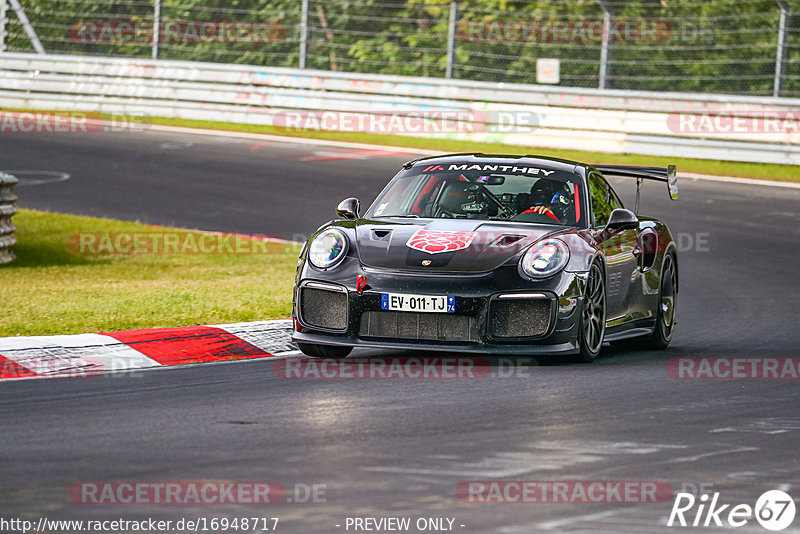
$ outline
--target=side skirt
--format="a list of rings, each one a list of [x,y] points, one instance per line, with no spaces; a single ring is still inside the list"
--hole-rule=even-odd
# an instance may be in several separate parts
[[[626,339],[649,335],[653,333],[655,329],[655,318],[647,318],[611,327],[607,327],[604,340],[610,342]]]

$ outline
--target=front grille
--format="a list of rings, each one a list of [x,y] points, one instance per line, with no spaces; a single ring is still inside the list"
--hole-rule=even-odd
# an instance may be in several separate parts
[[[304,286],[301,290],[300,301],[300,310],[302,321],[311,326],[335,330],[345,330],[348,322],[347,313],[347,294],[343,292],[315,289]]]
[[[523,299],[493,300],[490,305],[490,321],[492,336],[499,338],[533,337],[544,335],[549,328],[551,316],[551,299]]]
[[[366,311],[361,316],[359,336],[364,337],[390,338],[408,340],[420,340],[478,342],[479,338],[477,320],[470,316],[450,314],[379,311]]]

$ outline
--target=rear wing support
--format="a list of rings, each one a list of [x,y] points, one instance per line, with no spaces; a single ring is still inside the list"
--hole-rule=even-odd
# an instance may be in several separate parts
[[[666,167],[632,166],[624,165],[595,165],[594,167],[603,174],[637,178],[635,212],[638,214],[640,195],[640,189],[643,180],[650,180],[666,182],[669,195],[672,200],[677,200],[678,196],[678,188],[676,168],[673,164]]]

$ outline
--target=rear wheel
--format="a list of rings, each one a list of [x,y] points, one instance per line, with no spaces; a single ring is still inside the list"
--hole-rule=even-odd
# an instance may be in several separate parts
[[[596,262],[591,266],[588,277],[581,319],[581,325],[579,333],[579,351],[578,360],[584,362],[590,362],[596,359],[602,348],[604,339],[606,319],[606,295],[603,270]]]
[[[642,348],[659,350],[667,347],[670,343],[674,327],[676,296],[677,266],[673,255],[669,252],[665,257],[661,275],[661,282],[658,307],[656,311],[656,325],[652,335],[642,340]]]
[[[323,345],[303,343],[298,343],[298,347],[305,355],[320,358],[345,358],[350,354],[353,348],[346,346]]]

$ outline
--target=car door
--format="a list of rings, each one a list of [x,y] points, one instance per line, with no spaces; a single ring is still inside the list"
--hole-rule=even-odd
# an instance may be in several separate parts
[[[589,179],[590,202],[594,220],[595,236],[606,259],[607,321],[611,322],[628,314],[633,283],[638,273],[636,251],[637,253],[638,229],[608,231],[604,228],[613,209],[625,208],[619,198],[602,175],[596,172],[590,172]]]

